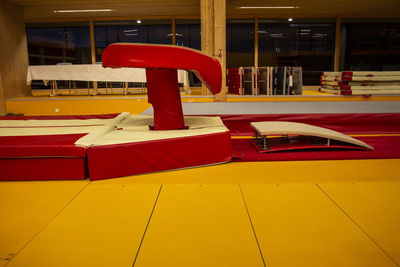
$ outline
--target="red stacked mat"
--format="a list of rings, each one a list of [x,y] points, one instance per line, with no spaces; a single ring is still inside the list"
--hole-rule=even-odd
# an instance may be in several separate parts
[[[27,180],[70,180],[83,179],[89,176],[90,180],[96,180],[161,171],[214,164],[230,161],[232,156],[230,134],[219,118],[219,128],[212,125],[203,134],[195,133],[172,138],[166,133],[165,139],[162,132],[170,131],[156,131],[162,138],[141,141],[143,131],[136,132],[140,135],[137,139],[132,131],[134,139],[122,138],[116,143],[109,145],[97,144],[98,140],[110,133],[109,128],[113,131],[124,133],[124,128],[143,126],[148,130],[152,117],[140,116],[135,122],[141,123],[145,120],[145,125],[124,125],[120,126],[115,114],[110,115],[90,116],[70,116],[0,117],[3,122],[8,119],[7,123],[0,124],[0,180],[6,181]],[[81,144],[77,145],[77,141],[94,135],[93,144],[86,146]],[[87,119],[114,119],[100,122],[81,122]],[[70,128],[78,127],[82,133],[71,134]],[[202,132],[208,125],[197,125]],[[91,127],[98,127],[89,134],[87,128]],[[187,130],[177,130],[178,134],[184,132]],[[38,123],[37,120],[46,121],[46,123]],[[67,122],[73,119],[80,122]],[[153,135],[151,131],[144,134]],[[190,129],[187,131],[196,131],[196,129]],[[128,135],[132,135],[128,128]]]
[[[80,134],[20,135],[0,136],[0,180],[63,180],[72,180],[83,179],[87,177],[86,148],[75,146],[75,142],[87,133]],[[109,115],[79,116],[14,116],[0,117],[0,120],[17,120],[21,121],[36,120],[67,120],[108,119],[116,116],[114,113]],[[19,130],[24,127],[16,126],[14,129]],[[57,126],[61,130],[64,126]],[[35,128],[44,128],[37,126]],[[10,130],[13,128],[6,127]]]
[[[344,95],[354,95],[393,94],[400,94],[400,71],[377,71],[373,72],[361,71],[344,71],[342,72],[323,72],[320,80],[321,84],[320,91],[323,92]]]

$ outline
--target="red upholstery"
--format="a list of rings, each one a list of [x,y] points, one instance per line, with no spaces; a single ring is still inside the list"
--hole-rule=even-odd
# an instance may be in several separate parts
[[[0,159],[0,181],[17,181],[50,180],[78,180],[87,178],[86,158],[69,158],[53,157],[51,158],[16,158]]]
[[[24,157],[22,158],[35,157],[68,157],[83,158],[86,156],[86,152],[85,148],[73,145],[80,138],[87,134],[66,134],[64,135],[48,135],[26,136],[0,136],[0,159],[5,158],[17,158]]]
[[[68,134],[64,135],[49,135],[27,136],[0,136],[0,181],[9,180],[72,180],[83,179],[87,177],[86,158],[86,148],[75,146],[74,143],[85,134]]]
[[[114,68],[123,67],[146,68],[180,69],[193,71],[209,89],[214,95],[220,92],[222,84],[222,73],[220,64],[218,60],[208,56],[205,54],[193,49],[178,46],[160,45],[137,44],[129,43],[117,43],[108,46],[103,53],[102,58],[103,67],[110,67]],[[160,90],[160,88],[155,90]]]
[[[206,165],[220,163],[230,161],[232,156],[231,137],[229,131],[225,132],[202,135],[141,142],[88,147],[87,153],[89,174],[90,180],[98,180],[124,176],[176,169]]]
[[[117,114],[108,114],[88,115],[49,115],[29,116],[16,116],[18,115],[10,116],[0,116],[0,120],[76,120],[97,119],[110,119],[114,118],[119,115],[119,113]]]
[[[146,69],[147,87],[153,89],[148,91],[148,102],[153,105],[154,113],[154,129],[157,130],[180,129],[184,128],[184,121],[180,95],[177,77],[177,70],[173,69]],[[156,88],[164,88],[161,90],[156,90]]]

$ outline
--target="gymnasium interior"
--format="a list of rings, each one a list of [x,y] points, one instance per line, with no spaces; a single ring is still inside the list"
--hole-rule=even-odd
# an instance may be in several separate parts
[[[0,266],[217,266],[326,267],[330,266],[373,267],[400,266],[400,2],[396,0],[302,0],[31,0],[0,0]]]

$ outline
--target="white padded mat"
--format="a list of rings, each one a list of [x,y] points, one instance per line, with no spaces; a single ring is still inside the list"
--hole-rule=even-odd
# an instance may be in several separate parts
[[[185,117],[185,125],[189,127],[188,129],[180,130],[163,130],[155,131],[149,129],[149,125],[153,125],[153,116],[132,115],[121,119],[114,124],[110,124],[79,139],[75,144],[81,146],[87,147],[91,146],[108,145],[158,140],[174,138],[178,138],[225,132],[228,131],[219,117]]]
[[[85,119],[81,120],[0,120],[0,136],[19,136],[42,135],[72,134],[90,133],[99,129],[100,129],[110,122],[111,122],[115,119]]]

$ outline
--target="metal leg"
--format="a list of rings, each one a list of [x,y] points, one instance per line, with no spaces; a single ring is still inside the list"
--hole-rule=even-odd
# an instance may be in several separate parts
[[[254,131],[255,138],[254,142],[255,140],[256,145],[260,145],[261,147],[262,143],[262,135],[261,137],[257,131]]]
[[[257,145],[258,143],[258,132],[256,131],[254,131],[254,140],[256,143]]]
[[[52,87],[50,95],[52,98],[52,96],[56,96],[58,93],[58,89],[57,82],[56,80],[52,80],[51,83],[51,87]]]
[[[128,83],[126,82],[124,82],[124,95],[127,95],[129,93],[128,90]]]
[[[268,149],[268,145],[267,138],[266,136],[261,137],[263,138],[263,150],[267,150]]]

